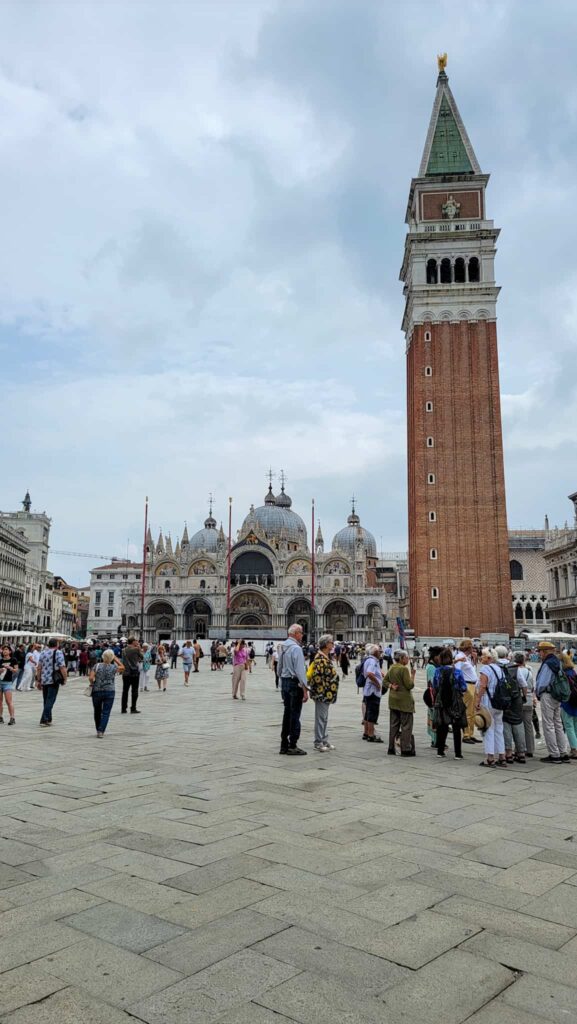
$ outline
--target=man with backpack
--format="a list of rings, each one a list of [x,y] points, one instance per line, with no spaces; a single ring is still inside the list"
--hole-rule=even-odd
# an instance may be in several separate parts
[[[520,672],[520,665],[515,658],[503,666],[509,686],[511,698],[510,706],[503,711],[503,721],[506,761],[510,764],[516,762],[526,764],[526,748],[524,718],[523,708],[527,697],[527,690]],[[497,652],[505,649],[498,647]]]
[[[563,727],[561,716],[561,702],[570,699],[570,688],[556,653],[555,645],[550,641],[540,641],[537,648],[538,654],[541,664],[537,674],[535,690],[537,698],[540,702],[543,734],[549,755],[541,758],[541,762],[554,764],[571,763],[567,747],[567,740]]]

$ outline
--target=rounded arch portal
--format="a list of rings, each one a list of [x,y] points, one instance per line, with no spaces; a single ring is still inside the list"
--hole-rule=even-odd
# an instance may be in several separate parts
[[[334,600],[329,603],[324,610],[325,625],[327,632],[331,633],[336,640],[346,640],[350,635],[354,622],[354,609],[347,602],[340,600]]]
[[[188,637],[195,637],[201,639],[207,639],[212,619],[212,609],[208,602],[202,599],[197,598],[188,602],[184,609],[184,629]]]
[[[287,630],[293,623],[298,623],[303,628],[303,642],[307,642],[312,635],[313,619],[313,611],[311,602],[304,598],[298,598],[290,603],[286,610],[286,622]]]

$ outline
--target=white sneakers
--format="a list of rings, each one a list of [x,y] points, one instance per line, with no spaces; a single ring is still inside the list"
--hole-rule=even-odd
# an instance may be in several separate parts
[[[335,749],[334,745],[327,743],[323,743],[319,745],[315,745],[315,750],[322,753]]]

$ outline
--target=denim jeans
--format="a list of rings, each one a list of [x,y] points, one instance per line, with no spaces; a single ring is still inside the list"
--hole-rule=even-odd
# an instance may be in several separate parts
[[[61,683],[53,683],[43,686],[43,709],[40,723],[52,723],[52,709],[56,700]]]
[[[108,723],[115,697],[114,691],[98,691],[92,694],[92,699],[95,725],[97,732],[104,733]]]
[[[295,679],[281,678],[281,693],[284,705],[284,711],[281,732],[281,749],[296,748],[301,730],[300,718],[303,700],[303,689]]]

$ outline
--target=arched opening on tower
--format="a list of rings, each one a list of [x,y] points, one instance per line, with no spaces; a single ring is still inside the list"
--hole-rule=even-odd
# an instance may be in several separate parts
[[[445,284],[452,283],[452,271],[451,262],[449,258],[445,258],[441,260],[440,275],[440,281]]]
[[[438,274],[437,261],[434,259],[430,259],[427,261],[426,272],[426,278],[427,284],[438,284]]]
[[[480,282],[480,267],[479,260],[476,256],[469,259],[468,270],[469,282],[476,283]]]
[[[458,257],[455,262],[454,273],[454,277],[455,283],[465,283],[466,277],[466,272],[465,261],[462,257]]]

